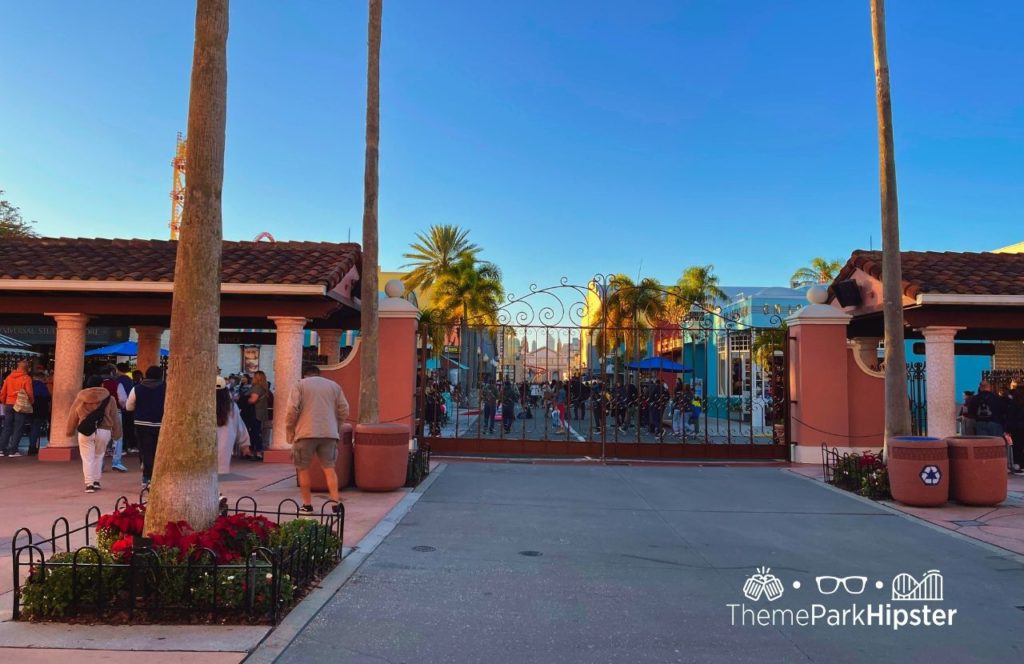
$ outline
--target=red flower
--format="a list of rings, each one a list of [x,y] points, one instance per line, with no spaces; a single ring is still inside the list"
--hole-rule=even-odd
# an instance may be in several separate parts
[[[133,552],[133,536],[129,535],[125,535],[111,545],[111,552],[115,558],[123,560],[130,557]]]

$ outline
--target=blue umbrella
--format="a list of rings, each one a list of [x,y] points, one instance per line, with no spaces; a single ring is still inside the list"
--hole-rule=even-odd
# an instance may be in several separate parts
[[[128,341],[95,349],[85,352],[84,356],[104,356],[108,355],[131,356],[137,356],[137,343],[133,341]],[[163,357],[169,356],[168,350],[161,348],[159,354]]]
[[[660,357],[651,356],[643,359],[637,362],[633,362],[626,366],[631,369],[648,370],[654,370],[677,373],[688,372],[692,372],[693,370],[673,361]]]

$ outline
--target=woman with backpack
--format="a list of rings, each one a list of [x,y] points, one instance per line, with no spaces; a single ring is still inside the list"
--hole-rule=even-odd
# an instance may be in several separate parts
[[[99,376],[93,375],[88,377],[84,389],[79,392],[69,410],[65,432],[68,437],[77,436],[85,483],[85,493],[93,493],[100,489],[100,483],[104,454],[111,439],[120,439],[122,434],[118,403],[103,385],[103,379]]]

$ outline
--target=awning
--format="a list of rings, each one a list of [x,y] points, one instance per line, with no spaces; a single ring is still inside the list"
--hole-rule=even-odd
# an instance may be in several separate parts
[[[447,362],[449,367],[454,367],[463,370],[468,370],[468,367],[456,361],[446,357],[443,357],[439,359],[437,358],[430,358],[427,360],[426,367],[429,370],[436,370],[440,368],[440,360]]]
[[[22,357],[29,357],[38,355],[39,354],[31,350],[31,346],[28,343],[0,334],[0,354],[11,355]]]
[[[138,352],[137,343],[133,341],[124,342],[91,350],[84,353],[85,356],[108,356],[112,355],[121,356],[137,356]],[[167,349],[160,348],[160,353],[161,357],[165,357],[169,354]]]

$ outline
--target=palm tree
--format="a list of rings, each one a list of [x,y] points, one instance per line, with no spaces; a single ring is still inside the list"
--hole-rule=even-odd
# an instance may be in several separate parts
[[[411,290],[418,288],[428,288],[461,258],[468,255],[475,258],[481,249],[476,245],[469,243],[467,237],[469,231],[453,225],[433,225],[426,234],[416,233],[416,241],[410,245],[411,252],[403,254],[403,258],[411,259],[411,262],[401,266],[401,269],[414,268],[403,279],[405,286]]]
[[[216,437],[214,388],[215,384],[219,336],[222,233],[222,190],[226,123],[228,0],[198,0],[188,119],[188,136],[202,138],[189,144],[185,203],[177,251],[170,326],[171,362],[167,385],[167,411],[164,417],[145,525],[146,532],[162,532],[167,523],[185,519],[197,530],[210,526],[216,518],[218,499],[216,451],[212,442]]]
[[[642,278],[637,284],[626,274],[615,274],[609,278],[607,295],[602,303],[599,319],[602,323],[597,342],[602,351],[623,348],[627,356],[633,356],[638,353],[641,344],[646,341],[651,325],[664,318],[667,310],[665,292],[662,285],[654,278]]]
[[[827,284],[832,282],[842,268],[843,263],[839,260],[835,260],[829,261],[821,257],[812,258],[810,265],[796,270],[790,279],[791,286],[795,288],[817,284]]]
[[[875,74],[879,153],[881,206],[883,281],[883,310],[885,357],[885,443],[892,437],[911,434],[911,425],[905,371],[904,327],[902,301],[902,277],[898,215],[898,206],[889,74],[886,46],[884,0],[871,0],[871,11]]]
[[[709,264],[702,266],[692,266],[685,269],[682,275],[675,285],[673,292],[677,301],[687,305],[695,304],[706,309],[726,300],[727,296],[720,286],[719,278],[714,272],[714,266]]]
[[[380,56],[382,15],[382,0],[369,0],[365,166],[364,171],[364,196],[360,332],[361,337],[359,423],[374,424],[379,422],[378,368],[379,364],[378,321],[378,215],[380,118],[379,107]]]
[[[500,269],[492,263],[477,261],[472,254],[466,254],[439,276],[435,289],[435,306],[449,321],[460,319],[460,362],[469,367],[467,388],[472,389],[479,373],[476,351],[479,343],[476,336],[479,332],[478,328],[482,327],[485,334],[492,332],[497,322],[497,313],[504,295]],[[470,324],[475,327],[471,331]]]
[[[500,270],[494,263],[477,261],[472,255],[462,255],[459,260],[439,276],[435,290],[435,308],[445,313],[448,320],[461,319],[465,324],[484,325],[495,325],[497,321],[497,313],[504,295]]]

